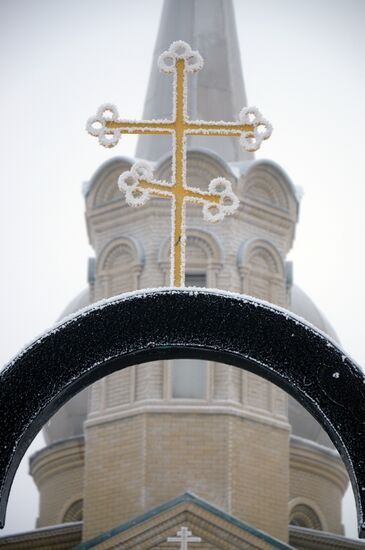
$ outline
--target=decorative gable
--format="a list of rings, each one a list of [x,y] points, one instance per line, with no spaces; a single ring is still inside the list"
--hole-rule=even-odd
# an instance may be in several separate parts
[[[174,538],[182,526],[187,527],[201,542],[189,542],[189,550],[230,550],[273,549],[290,550],[292,547],[242,522],[205,501],[190,493],[186,493],[148,512],[97,537],[79,545],[73,550],[86,550],[92,548],[96,550],[123,550],[179,550],[179,544],[175,542],[168,542],[168,538]]]

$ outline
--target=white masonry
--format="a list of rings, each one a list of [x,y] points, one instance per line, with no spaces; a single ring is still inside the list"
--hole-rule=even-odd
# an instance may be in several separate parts
[[[199,537],[192,536],[192,532],[188,530],[188,528],[183,526],[177,533],[177,537],[169,537],[166,542],[179,542],[181,543],[180,550],[188,550],[188,542],[202,542],[202,539]]]

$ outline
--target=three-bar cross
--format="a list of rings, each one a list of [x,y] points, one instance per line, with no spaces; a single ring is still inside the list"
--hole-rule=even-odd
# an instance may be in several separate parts
[[[160,55],[158,64],[161,71],[174,74],[173,120],[130,121],[118,119],[118,112],[114,105],[107,104],[100,107],[96,116],[89,119],[86,126],[89,133],[98,137],[101,144],[106,147],[111,147],[117,144],[122,133],[137,134],[167,134],[173,136],[172,177],[171,183],[154,180],[150,166],[144,162],[136,162],[130,170],[121,175],[118,182],[119,187],[126,195],[127,203],[133,206],[143,205],[151,196],[172,199],[171,270],[171,286],[184,286],[185,267],[184,263],[186,239],[185,228],[185,205],[186,201],[203,205],[203,214],[205,219],[212,222],[219,221],[227,214],[231,214],[237,209],[239,202],[232,190],[231,184],[227,179],[220,177],[211,181],[207,192],[186,185],[186,135],[229,136],[239,136],[241,145],[245,150],[253,151],[258,149],[263,139],[267,139],[271,133],[271,126],[254,107],[241,110],[238,122],[225,122],[189,121],[186,111],[186,77],[188,72],[195,72],[203,68],[203,59],[197,51],[193,51],[186,42],[179,41],[172,43],[169,49]]]

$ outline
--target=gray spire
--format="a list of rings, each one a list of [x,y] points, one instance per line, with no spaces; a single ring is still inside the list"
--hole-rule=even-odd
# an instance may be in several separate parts
[[[242,74],[238,41],[232,0],[165,0],[153,58],[153,62],[145,104],[143,119],[170,118],[172,111],[172,78],[159,72],[157,65],[158,56],[175,40],[183,40],[189,43],[193,49],[199,50],[205,61],[203,70],[188,77],[188,112],[190,119],[219,120],[237,120],[240,111],[247,103]],[[198,136],[188,138],[188,148],[202,147],[213,150],[227,161],[234,161],[253,158],[252,154],[244,152],[240,149],[238,137],[210,137]],[[167,136],[146,135],[139,137],[136,156],[150,160],[156,160],[171,150],[171,138]]]

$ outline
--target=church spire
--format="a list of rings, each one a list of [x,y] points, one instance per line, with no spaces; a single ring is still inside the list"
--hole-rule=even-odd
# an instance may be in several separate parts
[[[218,120],[236,120],[240,111],[247,103],[241,68],[241,63],[232,0],[165,0],[154,52],[152,68],[145,103],[143,119],[158,118],[170,118],[172,113],[171,94],[171,81],[158,73],[157,58],[174,40],[184,40],[201,53],[205,62],[204,70],[188,81],[188,113],[191,119]],[[188,138],[187,145],[194,148],[201,147],[212,150],[228,161],[234,161],[253,158],[251,153],[241,151],[238,140],[234,137],[200,137]],[[159,136],[141,135],[138,141],[136,156],[143,159],[156,160],[171,150],[171,138],[167,136]]]

